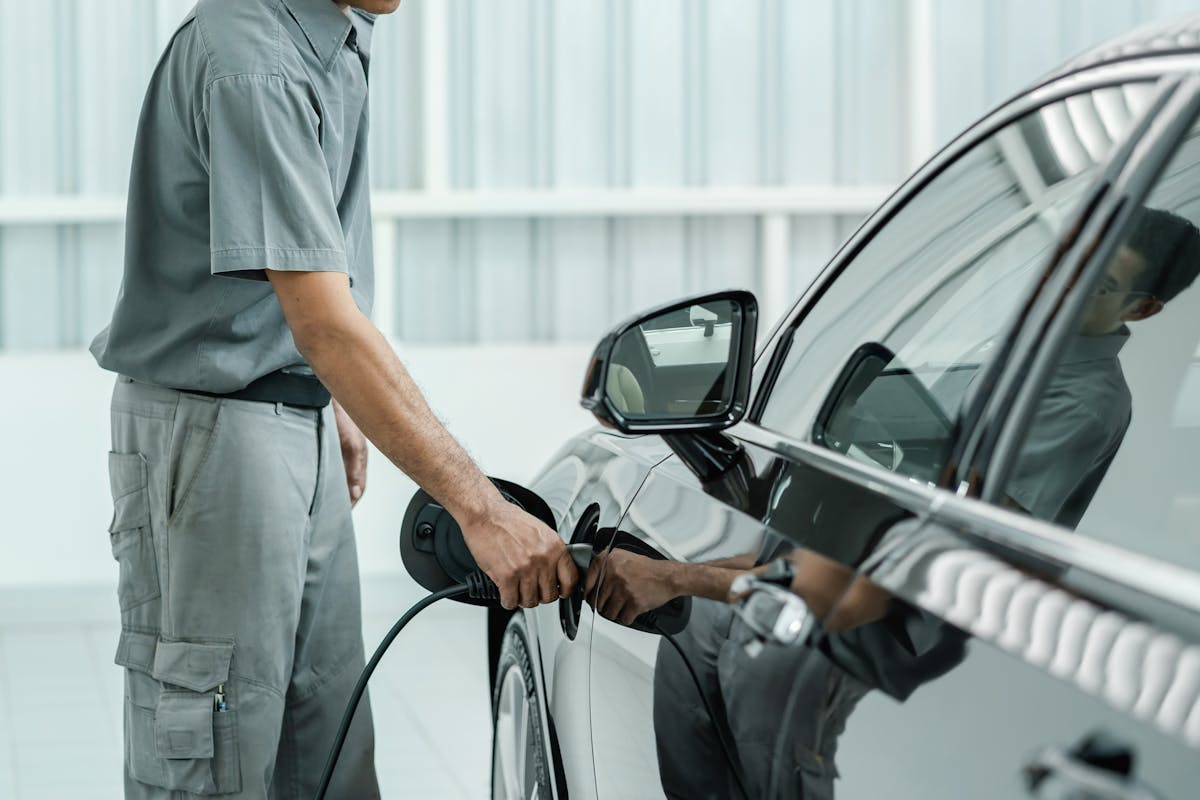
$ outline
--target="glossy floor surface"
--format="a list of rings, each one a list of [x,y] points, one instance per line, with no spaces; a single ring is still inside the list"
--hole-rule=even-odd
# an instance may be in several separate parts
[[[58,798],[109,800],[121,797],[121,669],[112,663],[118,635],[116,596],[110,588],[0,591],[0,797],[15,800]],[[371,681],[377,743],[377,766],[384,797],[478,798],[486,796],[490,773],[490,718],[484,662],[484,620],[482,610],[444,602],[425,611],[402,632]],[[370,578],[364,582],[364,636],[369,654],[394,621],[422,594],[406,577]]]

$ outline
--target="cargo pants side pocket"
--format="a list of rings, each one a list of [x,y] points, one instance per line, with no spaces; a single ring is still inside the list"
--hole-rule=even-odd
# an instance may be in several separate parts
[[[127,668],[128,688],[125,713],[127,771],[132,778],[147,785],[204,796],[234,793],[242,790],[235,698],[228,707],[223,701],[234,647],[232,642],[169,641],[125,631],[115,662]]]
[[[121,613],[122,627],[145,631],[157,630],[160,623],[160,605],[152,602],[162,596],[150,518],[150,506],[148,492],[148,465],[142,453],[121,453],[109,452],[108,457],[110,484],[113,501],[113,515],[108,528],[112,553],[119,566],[119,574],[117,591]]]

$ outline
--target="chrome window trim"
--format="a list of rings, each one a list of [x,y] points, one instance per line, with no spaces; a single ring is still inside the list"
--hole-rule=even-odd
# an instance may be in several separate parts
[[[744,421],[726,431],[735,438],[855,484],[924,519],[944,525],[968,539],[995,545],[1014,553],[1025,554],[1054,565],[1065,564],[1098,578],[1200,616],[1200,574],[1102,541],[1071,533],[1053,524],[973,498],[960,496],[944,488],[935,487],[863,464],[841,454],[766,429]]]

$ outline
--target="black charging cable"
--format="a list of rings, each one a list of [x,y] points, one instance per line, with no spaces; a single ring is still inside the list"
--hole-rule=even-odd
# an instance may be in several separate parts
[[[344,744],[356,710],[370,677],[398,634],[415,617],[426,608],[442,599],[459,597],[465,595],[473,599],[498,603],[500,598],[498,586],[480,569],[465,575],[462,582],[433,593],[420,600],[406,612],[388,632],[363,670],[352,692],[326,762],[315,800],[324,800],[332,779],[332,775]],[[577,545],[568,546],[567,551],[582,574],[586,573],[592,557],[591,545]]]
[[[408,610],[388,632],[363,670],[349,700],[330,752],[327,758],[319,787],[316,796],[316,800],[324,800],[330,784],[334,770],[356,710],[370,677],[385,653],[401,630],[424,609],[443,599],[469,594],[472,598],[470,583],[478,590],[489,591],[486,584],[491,584],[493,591],[495,585],[481,573],[474,573],[468,576],[468,582],[457,584],[424,597]]]

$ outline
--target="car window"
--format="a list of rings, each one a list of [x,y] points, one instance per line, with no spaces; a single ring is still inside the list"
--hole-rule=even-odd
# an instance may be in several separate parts
[[[1099,171],[1152,98],[1153,83],[1131,83],[1078,94],[1023,116],[972,147],[928,184],[862,249],[795,329],[760,421],[763,426],[835,449],[860,460],[930,482],[937,481],[956,417],[980,367],[989,360],[1018,308],[1046,264]]]
[[[1200,290],[1193,285],[1200,266],[1200,124],[1185,137],[1148,194],[1117,235],[1117,247],[1098,264],[1088,298],[1028,419],[1022,422],[1026,430],[1007,477],[1000,502],[1061,525],[1175,563],[1200,568],[1200,482],[1196,466],[1200,445]]]

